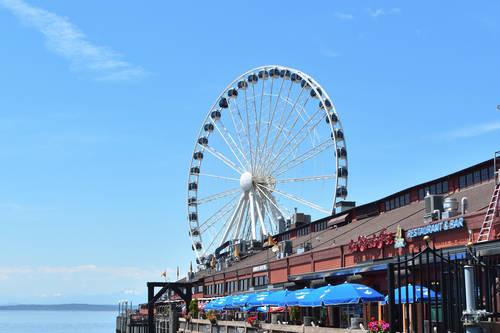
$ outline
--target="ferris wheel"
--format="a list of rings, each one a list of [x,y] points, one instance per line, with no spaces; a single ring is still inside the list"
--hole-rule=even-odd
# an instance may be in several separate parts
[[[258,240],[277,233],[292,214],[291,209],[299,207],[301,212],[324,216],[332,214],[338,201],[345,199],[347,195],[347,155],[345,139],[340,119],[330,98],[315,80],[303,72],[286,67],[273,65],[255,68],[239,76],[225,88],[207,114],[196,139],[188,175],[187,206],[189,233],[199,263],[204,262],[214,250],[229,240]]]

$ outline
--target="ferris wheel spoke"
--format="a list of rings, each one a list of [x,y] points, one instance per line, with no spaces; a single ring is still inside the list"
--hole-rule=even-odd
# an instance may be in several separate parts
[[[321,121],[321,117],[320,119],[316,121],[316,122],[302,138],[290,149],[289,149],[288,153],[284,156],[276,167],[274,167],[276,163],[279,159],[279,155],[275,156],[275,157],[272,162],[269,166],[269,169],[273,169],[272,168],[276,169],[280,167],[283,163],[285,163],[288,158],[302,143],[316,127]],[[292,143],[298,135],[301,132],[299,132],[294,135],[294,137],[287,142],[287,145]],[[328,139],[333,142],[335,142],[331,139]],[[303,127],[306,125],[305,123]],[[312,119],[311,117],[310,120]]]
[[[231,217],[224,233],[220,242],[219,246],[223,244],[225,241],[231,229],[234,225],[236,218],[243,203],[244,197],[245,199],[245,195],[246,194],[242,193],[239,200],[237,205]]]
[[[294,82],[290,82],[290,86],[286,99],[284,99],[283,105],[283,109],[280,118],[280,130],[275,134],[272,145],[268,152],[266,156],[266,161],[273,154],[274,148],[277,142],[277,141],[282,134],[283,129],[285,128],[288,121],[291,115],[293,110],[300,99],[301,96],[305,89],[303,88],[301,89],[292,105],[292,108],[288,114],[284,122],[283,121],[283,116],[284,118],[286,108],[289,103],[289,99],[291,90]]]
[[[280,214],[283,218],[286,216],[281,209],[277,204],[274,199],[272,195],[273,194],[270,194],[268,195],[266,190],[257,186],[257,190],[261,192],[263,195],[268,201]]]
[[[196,201],[197,204],[202,204],[208,202],[225,197],[238,192],[242,190],[241,189],[239,186],[229,190],[214,194],[207,197],[205,197]]]
[[[276,99],[275,105],[272,112],[272,116],[271,114],[272,102],[272,98],[273,96],[272,91],[274,83],[274,77],[272,77],[271,82],[271,90],[269,96],[269,105],[268,118],[266,130],[266,134],[262,151],[261,158],[262,160],[262,158],[266,152],[267,145],[268,141],[269,133],[272,126],[275,114],[276,108],[278,104],[280,98],[283,85],[285,81],[283,80],[282,80],[279,91],[278,96]],[[259,159],[259,163],[260,165],[260,161]]]
[[[196,175],[200,176],[222,179],[237,181],[241,180],[238,178],[229,177],[216,175],[200,173]]]
[[[308,177],[296,178],[282,179],[276,180],[276,183],[286,183],[295,182],[312,181],[319,180],[332,179],[336,178],[336,174],[334,174],[330,175],[316,176]]]
[[[252,142],[251,137],[252,137],[250,129],[250,118],[249,113],[248,102],[247,89],[244,90],[245,100],[245,108],[246,122],[248,137],[247,135],[249,146],[248,148],[249,150],[251,162],[251,169],[252,173],[254,172],[254,168],[256,156],[255,152],[252,149]]]
[[[240,145],[238,145],[234,139],[231,134],[225,126],[221,119],[218,120],[218,121],[222,127],[222,128],[234,146],[236,150],[240,153],[242,158],[245,160],[247,168],[248,166],[249,168],[250,164],[246,157],[246,154],[242,151],[243,147],[240,140]]]
[[[210,249],[214,243],[218,240],[220,235],[224,229],[224,228],[229,222],[229,220],[226,220],[219,230],[213,238],[208,247],[206,248],[209,249]]]
[[[215,127],[230,150],[233,154],[236,159],[242,168],[245,168],[245,166],[240,160],[238,156],[234,150],[233,146],[230,144],[226,138],[227,135],[233,142],[234,144],[234,141],[230,135],[227,130],[223,125],[221,121],[221,124],[226,135],[223,134],[221,130],[217,124],[217,122],[212,120],[212,123]]]
[[[228,158],[219,152],[218,152],[213,148],[207,145],[199,145],[202,147],[207,151],[213,155],[215,157],[234,170],[241,175],[243,172],[241,169]]]
[[[323,212],[327,214],[331,214],[331,211],[328,210],[320,206],[303,199],[297,197],[293,195],[279,190],[275,188],[276,189],[271,189],[261,184],[256,185],[259,186],[266,188],[274,193],[277,193],[281,195],[290,199],[308,206],[319,211]]]
[[[296,124],[300,118],[302,113],[302,112],[307,104],[307,103],[309,99],[309,95],[306,99],[306,100],[300,109],[297,113],[295,120],[292,125],[288,130],[288,133],[291,134]],[[276,155],[276,157],[280,156],[280,155],[285,148],[289,145],[288,137],[285,133],[285,137]],[[290,115],[295,108],[296,104],[294,104],[294,105],[290,111]],[[267,167],[271,168],[272,164],[271,166]],[[311,119],[310,117],[309,120]]]
[[[242,117],[238,108],[237,102],[234,103],[236,108],[236,112],[237,112],[240,119],[240,124],[238,125],[236,124],[236,120],[233,111],[232,105],[230,101],[232,100],[230,99],[229,98],[228,104],[228,108],[232,121],[235,130],[237,135],[238,140],[240,144],[241,149],[244,149],[242,135],[240,132],[240,125],[243,130],[244,134],[244,136],[248,138],[246,131],[244,126]]]
[[[257,162],[258,157],[260,153],[259,151],[260,149],[260,124],[258,120],[257,109],[255,93],[255,86],[256,85],[252,84],[252,93],[254,110],[255,130],[256,136],[255,157],[255,161],[254,169],[255,169]]]
[[[228,211],[229,211],[233,208],[229,208],[228,210],[224,211],[227,207],[231,205],[231,203],[237,199],[238,195],[234,196],[234,197],[221,207],[209,217],[198,226],[200,228],[200,232],[206,231],[209,228],[216,222],[220,219],[219,215],[223,210],[224,212],[222,216],[222,217],[226,215]],[[206,226],[208,227],[202,230],[202,227],[204,227]],[[212,221],[216,218],[215,222]]]
[[[271,209],[269,206],[269,202],[263,198],[262,199],[264,209],[267,213],[270,223],[269,223],[271,227],[272,233],[273,235],[278,229],[278,227]]]
[[[278,166],[271,171],[271,173],[276,179],[280,175],[290,170],[312,158],[334,145],[334,143],[331,139],[327,139],[327,140],[312,148],[284,164]]]

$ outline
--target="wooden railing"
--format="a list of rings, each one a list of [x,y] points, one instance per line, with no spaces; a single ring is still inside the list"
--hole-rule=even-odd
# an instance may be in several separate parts
[[[254,327],[243,321],[224,321],[220,320],[214,325],[209,320],[201,319],[192,319],[188,322],[183,318],[179,318],[179,332],[186,333],[258,333],[264,331],[270,333],[330,333],[361,332],[366,332],[362,330],[337,328],[321,327],[305,326],[261,323],[258,327]]]

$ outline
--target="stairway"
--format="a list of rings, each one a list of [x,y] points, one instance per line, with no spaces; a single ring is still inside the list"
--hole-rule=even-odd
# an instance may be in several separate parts
[[[498,211],[499,201],[500,183],[495,185],[492,197],[485,216],[483,224],[480,231],[477,243],[489,241],[490,237],[493,221]]]

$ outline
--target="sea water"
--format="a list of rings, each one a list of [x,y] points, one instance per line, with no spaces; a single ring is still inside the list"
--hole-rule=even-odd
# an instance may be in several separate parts
[[[40,310],[34,311],[0,310],[0,333],[82,333],[111,333],[115,332],[117,311],[58,311]]]

